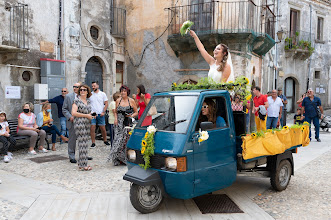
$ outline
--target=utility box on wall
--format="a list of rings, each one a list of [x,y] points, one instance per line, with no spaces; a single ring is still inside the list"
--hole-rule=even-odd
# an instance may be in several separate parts
[[[43,58],[40,59],[41,75],[41,83],[43,84],[47,84],[48,86],[48,92],[47,90],[48,98],[46,99],[51,99],[57,96],[62,95],[61,90],[62,92],[62,88],[66,87],[65,72],[64,73],[65,65],[65,61],[61,60],[58,60]],[[60,131],[60,121],[58,117],[58,112],[57,105],[53,103],[52,106],[52,114],[54,122],[54,123],[59,129]]]
[[[48,98],[48,85],[46,84],[34,84],[34,99],[37,100],[47,100]]]

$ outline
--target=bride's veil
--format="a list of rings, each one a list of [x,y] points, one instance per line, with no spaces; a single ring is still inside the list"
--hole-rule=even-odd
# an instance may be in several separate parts
[[[230,65],[231,71],[230,75],[227,81],[234,81],[234,71],[232,61],[231,54],[229,50],[228,55],[227,63]]]

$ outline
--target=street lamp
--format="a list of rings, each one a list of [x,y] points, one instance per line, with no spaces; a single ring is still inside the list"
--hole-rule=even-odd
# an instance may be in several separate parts
[[[276,33],[279,41],[275,43],[280,43],[282,41],[284,32],[282,29]]]

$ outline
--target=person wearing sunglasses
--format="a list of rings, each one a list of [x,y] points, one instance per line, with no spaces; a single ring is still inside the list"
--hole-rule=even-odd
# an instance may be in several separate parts
[[[90,134],[91,120],[97,117],[92,115],[92,109],[90,99],[91,95],[92,95],[90,87],[86,85],[81,85],[79,88],[78,95],[73,104],[72,109],[72,116],[74,116],[74,127],[77,138],[79,154],[78,164],[79,170],[83,171],[87,171],[92,170],[92,166],[88,166],[88,142],[90,139]]]
[[[68,93],[68,89],[66,88],[62,88],[61,93],[61,95],[59,95],[53,98],[41,103],[43,105],[47,103],[54,103],[57,105],[58,115],[59,120],[60,118],[61,131],[61,135],[68,137],[69,136],[68,132],[69,134],[66,124],[66,118],[63,113],[62,109],[65,97]],[[61,145],[63,142],[62,138],[60,141]]]
[[[205,101],[204,101],[201,109],[201,113],[198,120],[197,129],[197,131],[200,127],[201,122],[207,122],[205,121],[211,122],[214,124],[214,128],[223,127],[227,126],[226,125],[226,123],[223,117],[219,116],[216,116],[216,106],[215,102],[211,99],[205,99]]]
[[[76,159],[75,158],[76,140],[77,138],[75,132],[74,125],[73,127],[74,117],[71,113],[72,112],[72,108],[75,98],[77,98],[77,95],[79,91],[80,83],[74,83],[73,88],[74,92],[67,95],[65,97],[62,109],[64,116],[66,117],[67,127],[69,130],[68,152],[69,157],[69,161],[72,163],[77,163]],[[88,157],[88,160],[92,160],[92,157]]]

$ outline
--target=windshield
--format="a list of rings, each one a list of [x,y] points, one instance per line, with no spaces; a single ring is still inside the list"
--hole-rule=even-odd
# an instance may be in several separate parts
[[[197,102],[198,96],[161,96],[157,97],[154,96],[151,100],[148,106],[142,116],[139,120],[137,127],[147,127],[152,124],[160,131],[173,131],[177,133],[186,133],[191,118]]]

